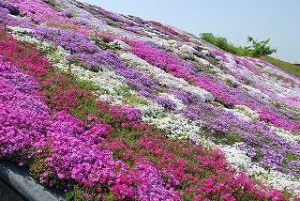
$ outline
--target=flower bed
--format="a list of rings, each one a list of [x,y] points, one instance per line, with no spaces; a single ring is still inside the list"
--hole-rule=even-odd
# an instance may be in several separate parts
[[[295,194],[299,193],[299,171],[300,149],[298,136],[300,111],[295,106],[299,102],[296,95],[299,91],[299,81],[279,71],[275,71],[276,78],[270,78],[270,64],[252,59],[235,57],[216,50],[201,50],[196,38],[182,34],[156,22],[157,30],[151,29],[147,22],[131,21],[126,18],[79,3],[60,0],[54,6],[43,2],[10,0],[0,4],[1,18],[6,25],[6,32],[1,26],[0,45],[0,99],[1,115],[0,158],[17,162],[25,167],[44,185],[64,189],[69,200],[83,199],[90,200],[271,200],[286,200],[294,196],[289,192],[279,191],[286,188]],[[108,18],[115,23],[100,25],[106,28],[101,33],[93,23],[104,22]],[[160,38],[161,34],[172,35],[173,41]],[[83,17],[92,19],[91,24],[82,22]],[[60,26],[53,26],[52,20],[59,22]],[[263,183],[251,179],[247,176],[260,179]],[[136,25],[139,29],[139,36],[134,29]],[[118,27],[117,22],[123,23],[122,27]],[[72,16],[70,11],[77,11]],[[41,8],[35,13],[33,9]],[[29,4],[35,4],[31,9]],[[119,33],[124,33],[124,39]],[[64,13],[65,8],[69,13]]]

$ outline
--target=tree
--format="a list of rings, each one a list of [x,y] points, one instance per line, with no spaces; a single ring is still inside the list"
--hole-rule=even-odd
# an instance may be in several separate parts
[[[249,36],[248,37],[248,42],[252,43],[252,46],[246,47],[246,49],[250,54],[251,56],[256,57],[266,56],[271,54],[277,52],[277,49],[271,48],[270,44],[269,46],[270,39],[265,40],[261,41],[254,40],[253,37]]]

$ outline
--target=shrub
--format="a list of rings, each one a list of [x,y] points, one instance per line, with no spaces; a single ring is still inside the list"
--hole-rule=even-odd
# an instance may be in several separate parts
[[[252,43],[252,46],[246,48],[250,54],[250,56],[257,57],[265,56],[270,55],[273,53],[276,53],[277,50],[273,48],[269,45],[270,39],[268,39],[261,41],[254,40],[253,37],[249,36],[248,37],[248,42]]]
[[[203,33],[199,35],[201,36],[201,38],[206,41],[214,45],[227,52],[229,52],[233,54],[241,56],[245,56],[247,54],[246,49],[245,49],[241,47],[236,47],[232,44],[228,43],[227,39],[223,37],[217,37],[210,33]]]

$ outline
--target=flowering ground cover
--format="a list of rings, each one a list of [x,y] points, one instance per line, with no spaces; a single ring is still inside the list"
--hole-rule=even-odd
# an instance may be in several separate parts
[[[7,0],[0,2],[1,19],[0,50],[0,113],[0,154],[1,160],[10,160],[27,169],[42,185],[66,190],[67,200],[229,200],[298,200],[300,185],[300,123],[300,102],[299,98],[300,80],[259,59],[239,57],[207,47],[197,38],[163,24],[115,14],[100,8],[74,1]]]
[[[8,36],[5,40],[1,40],[1,55],[5,61],[2,61],[3,83],[1,87],[10,91],[14,88],[21,93],[28,93],[29,98],[34,98],[34,94],[38,92],[38,83],[33,84],[35,76],[41,83],[41,92],[49,92],[49,86],[52,93],[42,93],[35,97],[37,101],[46,100],[52,112],[57,111],[51,118],[49,109],[44,104],[43,124],[38,124],[40,120],[33,115],[33,125],[20,121],[15,125],[9,124],[9,127],[16,126],[27,126],[31,134],[11,133],[3,122],[3,129],[7,135],[2,136],[4,140],[5,148],[2,152],[3,157],[21,152],[26,155],[31,155],[33,161],[18,159],[20,163],[28,162],[29,168],[42,184],[61,187],[68,189],[73,187],[71,181],[76,182],[79,189],[94,188],[92,192],[82,195],[87,199],[109,199],[106,197],[113,197],[118,200],[129,199],[147,200],[152,199],[169,199],[174,200],[189,199],[202,200],[206,197],[230,199],[237,197],[244,197],[248,199],[267,199],[275,196],[279,199],[283,199],[280,192],[273,191],[266,193],[255,188],[254,184],[243,174],[236,178],[236,172],[227,167],[222,154],[217,151],[210,152],[188,142],[184,147],[175,141],[169,140],[160,133],[155,131],[150,127],[139,122],[141,118],[137,110],[109,106],[105,103],[97,103],[94,113],[98,111],[98,116],[92,113],[82,117],[81,112],[86,112],[80,107],[92,98],[88,90],[80,92],[79,86],[66,75],[57,76],[46,60],[39,53],[28,46],[19,43]],[[11,82],[12,75],[19,81],[18,75],[23,76],[24,83],[19,82],[17,86],[5,86],[5,81]],[[225,183],[217,185],[221,171],[225,171],[228,178],[233,179],[228,181],[220,180]],[[75,109],[79,110],[77,115],[81,116],[86,122],[86,124],[68,113]],[[230,188],[240,191],[235,197],[225,192]],[[2,116],[8,121],[13,119],[13,113],[10,109],[8,114]],[[23,143],[12,144],[5,140],[15,140],[20,138]],[[29,77],[15,69],[9,62],[33,77]],[[23,102],[20,97],[16,95],[15,100],[30,106],[29,102]],[[200,174],[195,179],[194,184],[189,184],[189,179],[194,178],[194,174]],[[12,105],[17,103],[3,100],[3,105]],[[67,92],[71,90],[76,93],[75,98]],[[3,96],[9,98],[9,93],[4,90]],[[76,101],[78,97],[84,98],[85,102]],[[170,147],[164,151],[164,146],[169,143]],[[30,113],[30,108],[25,108],[25,112]],[[187,166],[185,160],[190,161],[191,165]],[[57,91],[69,95],[65,97]],[[105,113],[110,119],[102,117]],[[104,120],[112,125],[103,124]],[[189,166],[192,170],[183,170]],[[182,175],[184,171],[188,172],[186,176]],[[199,157],[204,155],[196,161],[194,157]],[[58,101],[59,96],[64,102]],[[13,53],[15,58],[9,57]],[[174,190],[182,187],[180,191]],[[34,54],[35,60],[31,59]],[[29,85],[33,88],[24,87]],[[170,164],[165,163],[166,159]],[[174,145],[179,147],[174,149]],[[168,153],[168,149],[173,149]],[[202,186],[207,183],[207,187]],[[194,173],[188,173],[193,170]]]

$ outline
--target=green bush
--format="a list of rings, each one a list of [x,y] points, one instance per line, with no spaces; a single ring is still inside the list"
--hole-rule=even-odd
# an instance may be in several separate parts
[[[200,35],[202,39],[214,45],[227,52],[237,55],[242,56],[246,56],[247,54],[246,52],[247,50],[241,47],[236,47],[232,44],[228,43],[227,39],[223,37],[217,37],[210,33],[203,33]]]
[[[253,37],[249,36],[248,37],[248,42],[253,44],[251,45],[253,46],[246,47],[246,48],[250,54],[250,56],[255,57],[260,57],[270,55],[273,53],[277,52],[277,50],[273,48],[269,45],[270,39],[265,40],[261,41],[254,40]]]

